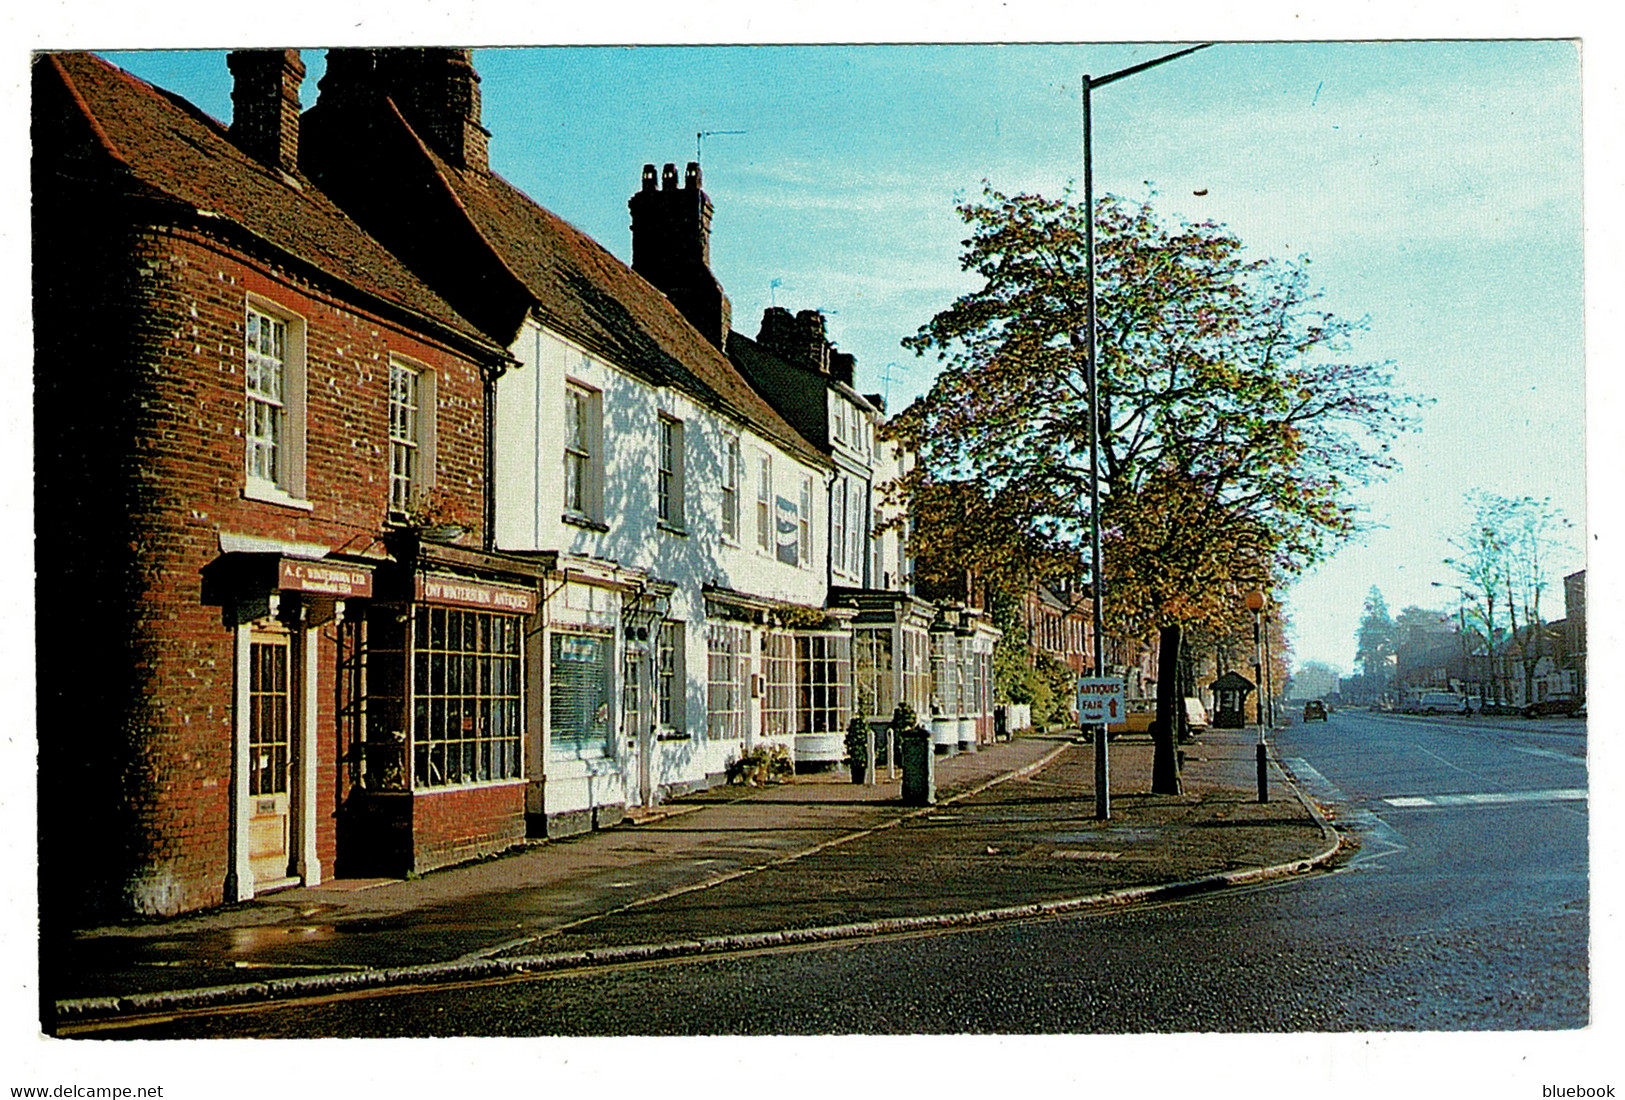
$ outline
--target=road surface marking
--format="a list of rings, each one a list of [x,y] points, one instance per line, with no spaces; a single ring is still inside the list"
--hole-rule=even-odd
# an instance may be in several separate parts
[[[1584,766],[1586,762],[1585,757],[1545,749],[1514,745],[1507,746],[1513,751],[1525,754],[1537,756],[1577,765]]]
[[[1520,804],[1543,802],[1582,801],[1588,799],[1588,791],[1570,788],[1532,791],[1390,797],[1381,800],[1396,808],[1409,808]]]
[[[1364,867],[1379,869],[1381,859],[1408,849],[1403,836],[1378,815],[1364,807],[1353,805],[1345,793],[1303,758],[1295,757],[1286,760],[1287,769],[1297,783],[1306,790],[1311,798],[1324,806],[1330,806],[1337,825],[1345,831],[1353,831],[1363,838],[1360,850],[1350,861],[1349,868]]]

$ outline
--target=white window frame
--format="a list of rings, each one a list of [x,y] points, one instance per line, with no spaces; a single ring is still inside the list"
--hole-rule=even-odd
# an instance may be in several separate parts
[[[391,355],[390,362],[389,404],[389,512],[393,518],[403,518],[420,498],[433,489],[435,483],[437,390],[435,372],[425,365],[405,357]],[[402,377],[410,377],[410,394],[396,384]],[[410,402],[400,400],[409,396]]]
[[[800,735],[839,733],[844,730],[851,715],[851,677],[850,634],[845,632],[798,632],[794,635],[796,642],[796,730]]]
[[[663,729],[680,732],[686,728],[686,623],[676,620],[666,620],[661,624],[657,637],[655,671],[656,724]]]
[[[565,386],[565,429],[562,496],[565,518],[602,523],[603,451],[602,442],[602,391],[567,378]]]
[[[864,482],[848,480],[848,531],[847,564],[849,575],[861,581],[863,575],[864,553],[864,544],[866,537],[866,512]]]
[[[757,485],[757,539],[759,551],[768,554],[775,553],[775,529],[772,493],[773,486],[772,453],[764,451],[759,454]]]
[[[306,498],[306,395],[307,391],[306,323],[303,317],[256,295],[246,296],[244,318],[244,497],[308,510],[312,507]],[[283,335],[279,361],[275,346],[266,351],[249,347],[250,336],[260,345],[261,319],[280,327]],[[279,378],[275,387],[254,384],[274,365]],[[256,430],[256,410],[273,410],[262,414],[272,427],[270,433]],[[269,455],[270,476],[264,476],[265,462],[256,463],[256,456]]]
[[[739,536],[739,482],[741,470],[741,446],[738,434],[729,433],[724,436],[724,446],[721,492],[721,533],[724,540],[731,544],[737,544]]]
[[[751,658],[750,628],[728,621],[712,621],[707,624],[707,650],[708,654],[707,691],[708,714],[707,735],[710,740],[744,740],[748,710],[748,692]]]
[[[813,562],[812,542],[813,538],[812,514],[814,494],[812,476],[803,477],[800,499],[800,513],[798,517],[798,544],[800,564],[803,569],[811,569]]]
[[[830,509],[831,531],[831,552],[833,568],[840,573],[846,574],[846,558],[847,480],[843,475],[836,474],[831,492],[832,496]]]
[[[660,524],[668,528],[680,531],[684,529],[684,425],[682,420],[662,412],[658,417],[657,438],[657,482],[656,489],[657,517]]]

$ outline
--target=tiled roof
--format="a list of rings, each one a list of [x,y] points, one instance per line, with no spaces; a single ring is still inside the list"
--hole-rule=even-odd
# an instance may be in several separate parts
[[[166,199],[241,228],[296,260],[367,295],[399,306],[479,344],[494,358],[502,350],[404,266],[308,181],[292,187],[276,172],[243,152],[228,138],[226,127],[175,95],[156,88],[89,53],[57,53],[36,59],[38,87],[50,89],[52,80],[86,122],[90,141],[99,145],[99,167],[127,196]]]
[[[730,332],[727,345],[729,357],[752,384],[810,443],[826,455],[832,452],[828,429],[827,379],[785,362],[755,341],[737,332]]]
[[[669,385],[746,423],[803,459],[827,466],[827,454],[813,446],[750,385],[729,360],[688,322],[666,297],[590,237],[529,198],[497,174],[455,169],[427,150],[477,229],[537,300],[536,312],[549,326],[657,385]]]

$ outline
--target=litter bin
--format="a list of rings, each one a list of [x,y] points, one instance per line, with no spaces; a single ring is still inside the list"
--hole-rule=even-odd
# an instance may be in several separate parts
[[[935,779],[935,754],[932,734],[922,727],[916,727],[901,734],[900,754],[903,768],[902,797],[904,804],[918,806],[932,805],[936,802]]]

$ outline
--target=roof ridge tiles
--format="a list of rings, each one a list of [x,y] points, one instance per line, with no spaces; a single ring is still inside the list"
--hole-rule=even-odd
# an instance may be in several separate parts
[[[488,356],[499,356],[499,346],[416,275],[307,178],[296,177],[292,186],[231,142],[223,124],[172,92],[160,89],[88,51],[67,51],[43,55],[95,136],[130,183],[212,220],[212,224],[233,227],[324,277],[370,299],[433,324],[459,340],[474,342]]]

